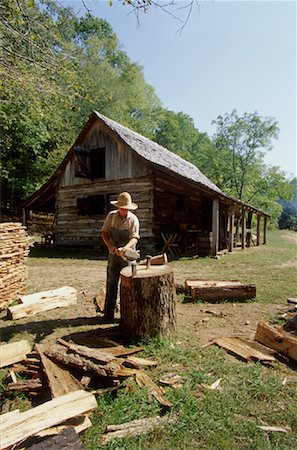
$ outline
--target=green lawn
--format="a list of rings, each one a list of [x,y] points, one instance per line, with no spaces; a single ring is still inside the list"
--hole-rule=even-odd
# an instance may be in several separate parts
[[[171,339],[154,340],[144,343],[145,349],[139,356],[156,358],[160,362],[156,368],[145,370],[157,384],[160,376],[167,372],[175,372],[182,377],[181,387],[165,387],[164,396],[174,404],[170,410],[165,410],[153,399],[148,399],[147,390],[140,388],[131,377],[123,382],[124,388],[115,393],[97,396],[98,408],[91,416],[93,426],[81,438],[86,449],[95,450],[100,448],[100,437],[107,425],[123,423],[136,419],[166,414],[178,414],[178,419],[174,424],[142,436],[120,439],[106,445],[106,449],[161,449],[194,449],[201,448],[213,450],[220,449],[297,449],[297,380],[296,365],[278,362],[273,366],[266,366],[256,363],[241,362],[218,347],[201,348],[194,339],[194,331],[180,325],[176,336]],[[288,297],[297,297],[297,254],[296,233],[275,231],[268,234],[268,245],[248,249],[223,256],[219,260],[208,258],[189,258],[170,262],[174,269],[176,282],[181,283],[187,278],[236,279],[257,285],[257,299],[252,305],[255,310],[265,303],[281,304],[286,305]],[[88,288],[90,300],[98,288],[98,283],[104,282],[106,261],[70,252],[66,255],[42,254],[29,257],[29,290],[32,292],[70,284],[81,290]],[[265,425],[289,428],[288,433],[263,431],[259,427]],[[28,404],[17,396],[12,407],[28,408]],[[219,389],[211,390],[206,387],[220,379]],[[186,308],[182,321],[186,321],[187,305],[180,304],[179,308]],[[52,313],[54,317],[65,314],[61,311]],[[17,322],[13,324],[17,336]],[[5,321],[1,320],[1,326],[5,327]],[[69,326],[69,331],[76,329]],[[6,337],[13,337],[11,332]]]

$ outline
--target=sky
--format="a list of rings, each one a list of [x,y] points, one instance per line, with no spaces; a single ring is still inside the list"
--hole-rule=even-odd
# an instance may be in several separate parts
[[[146,14],[140,12],[138,19],[131,9],[118,0],[113,0],[111,7],[107,1],[99,0],[84,0],[84,3],[94,16],[105,19],[110,23],[120,42],[122,48],[132,60],[141,65],[146,82],[154,88],[164,107],[175,112],[182,112],[192,117],[196,128],[201,132],[205,132],[211,137],[217,128],[211,123],[220,115],[231,113],[235,108],[239,115],[256,112],[261,116],[275,118],[280,129],[278,140],[272,140],[273,149],[266,154],[264,161],[268,166],[278,166],[290,178],[297,175],[296,126],[296,1],[227,1],[211,0],[199,1],[195,4],[186,23],[188,1],[175,0],[175,8],[167,7],[170,14],[152,6]],[[60,0],[59,4],[72,6],[77,15],[84,14],[86,10],[81,0]]]

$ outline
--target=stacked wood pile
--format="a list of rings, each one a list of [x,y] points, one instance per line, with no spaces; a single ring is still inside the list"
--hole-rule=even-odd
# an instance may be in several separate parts
[[[2,433],[1,450],[22,442],[22,448],[30,448],[32,441],[36,446],[36,439],[47,439],[72,427],[75,433],[81,433],[92,425],[87,413],[95,410],[97,406],[95,396],[123,388],[122,381],[128,377],[134,377],[138,385],[148,390],[148,398],[154,397],[164,408],[170,408],[173,404],[165,398],[162,388],[154,382],[144,369],[158,365],[156,361],[137,357],[134,354],[143,350],[143,346],[125,347],[110,339],[118,333],[117,327],[101,328],[85,333],[79,333],[64,337],[51,344],[35,344],[34,348],[24,341],[21,345],[17,342],[1,345],[0,358],[2,367],[6,366],[7,373],[5,378],[1,419]],[[141,434],[171,422],[174,416],[156,417],[136,423],[127,423],[115,429],[107,429],[107,434],[102,435],[101,441],[103,445],[117,437]],[[17,393],[21,393],[39,405],[23,413],[16,410],[10,411],[10,400]],[[69,437],[79,446],[73,448],[80,448],[80,442],[73,435]],[[35,449],[52,448],[49,440],[49,447],[37,447]]]
[[[28,228],[30,232],[30,233],[43,234],[50,233],[54,231],[54,221],[55,217],[54,214],[49,213],[47,214],[37,213],[31,212],[27,222]]]
[[[28,275],[26,264],[26,259],[29,252],[29,244],[27,232],[21,223],[0,223],[0,309],[4,309],[15,300],[17,296],[26,292],[26,283]]]

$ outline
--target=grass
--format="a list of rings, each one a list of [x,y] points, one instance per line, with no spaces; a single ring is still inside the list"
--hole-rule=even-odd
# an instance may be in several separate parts
[[[257,285],[257,301],[261,302],[280,303],[289,296],[293,297],[297,295],[297,262],[296,233],[283,231],[271,231],[268,236],[268,245],[256,247],[252,247],[245,251],[235,251],[234,253],[225,255],[218,260],[214,260],[210,258],[186,259],[185,262],[186,267],[181,267],[181,261],[173,261],[172,265],[181,282],[186,278],[194,277],[195,278],[221,280],[236,280]]]
[[[118,424],[141,418],[173,413],[179,415],[176,423],[142,436],[115,440],[104,447],[109,450],[188,449],[206,448],[211,450],[264,449],[286,450],[297,448],[297,385],[296,366],[277,363],[273,366],[242,362],[229,355],[223,349],[213,346],[203,350],[195,340],[193,327],[181,326],[173,339],[157,339],[143,342],[145,350],[139,356],[157,358],[160,364],[155,368],[146,371],[156,383],[164,373],[174,372],[182,377],[182,386],[177,388],[165,387],[164,394],[173,404],[171,411],[166,411],[153,399],[148,399],[147,391],[139,387],[133,379],[127,379],[124,383],[124,388],[113,394],[97,396],[98,408],[91,416],[93,426],[81,436],[85,449],[95,450],[100,448],[100,437],[108,424]],[[287,304],[287,297],[297,297],[297,255],[296,234],[276,231],[268,234],[268,245],[251,248],[244,252],[235,252],[216,260],[210,258],[186,259],[171,262],[177,283],[183,283],[186,278],[233,279],[256,284],[257,288],[256,302],[251,305],[256,309],[263,304]],[[81,291],[86,290],[90,300],[104,282],[106,261],[93,253],[60,252],[47,254],[40,251],[29,258],[29,291],[45,290],[69,284]],[[36,330],[43,327],[43,331],[49,326],[51,331],[60,325],[67,327],[66,311],[60,310],[52,316],[61,320],[43,322],[38,316],[33,317],[28,325],[18,326],[17,322],[8,324],[13,331],[3,335],[9,338],[36,337]],[[262,431],[260,425],[290,427],[291,431],[287,433]],[[29,406],[22,397],[18,396],[12,400],[14,406],[25,410]],[[206,388],[220,378],[220,389],[212,390]],[[280,323],[279,318],[271,314],[267,319]],[[69,322],[69,331],[77,330],[77,325]],[[0,373],[0,391],[5,373],[2,369]]]
[[[198,448],[221,449],[277,448],[282,449],[297,448],[297,400],[296,379],[287,385],[283,385],[283,380],[277,369],[256,364],[246,364],[228,356],[219,348],[210,348],[207,352],[197,348],[173,348],[170,341],[158,340],[146,345],[146,353],[157,357],[162,363],[154,372],[153,376],[157,381],[162,373],[173,370],[183,377],[183,385],[180,389],[167,388],[165,396],[173,403],[172,413],[178,413],[179,419],[174,425],[142,437],[128,438],[108,444],[107,449],[194,449]],[[132,381],[128,381],[125,390],[119,391],[115,399],[110,396],[100,397],[98,401],[98,410],[93,417],[94,427],[85,434],[83,440],[87,449],[98,449],[99,437],[106,425],[126,422],[137,418],[148,417],[164,413],[155,401],[147,402],[146,392],[142,390]],[[259,429],[260,425],[289,426],[293,430],[289,433],[268,433]],[[209,390],[203,386],[213,384],[220,377],[222,390]]]

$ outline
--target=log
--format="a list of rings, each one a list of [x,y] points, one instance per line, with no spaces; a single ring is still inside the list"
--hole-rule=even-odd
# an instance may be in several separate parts
[[[66,307],[77,303],[77,292],[75,288],[70,287],[66,286],[55,290],[41,292],[25,296],[19,297],[20,304],[12,307],[8,308],[8,317],[14,320],[19,319],[24,317],[33,316],[38,313],[43,312],[61,307]]]
[[[58,396],[66,394],[70,392],[83,389],[82,384],[77,380],[73,376],[69,371],[59,366],[52,361],[45,355],[43,351],[46,348],[41,344],[36,344],[36,349],[39,353],[45,374],[47,378],[51,393],[52,398],[58,397]]]
[[[185,280],[185,289],[190,289],[190,294],[193,299],[202,301],[211,302],[228,299],[242,300],[252,298],[256,296],[256,286],[251,284],[243,284],[238,281],[224,281],[204,280],[195,280]]]
[[[216,339],[211,343],[215,344],[233,354],[246,361],[259,361],[267,363],[271,363],[275,362],[275,357],[266,349],[258,344],[239,337],[221,337]]]
[[[114,356],[110,353],[103,351],[100,349],[92,348],[85,346],[76,344],[72,344],[60,338],[58,341],[60,343],[66,347],[72,352],[96,361],[100,363],[106,363],[110,362],[114,360]]]
[[[40,391],[42,388],[42,383],[40,379],[36,378],[37,379],[27,380],[21,380],[14,382],[8,384],[5,390],[5,394],[8,395],[12,394],[14,392],[21,392],[28,393],[28,395],[33,394],[33,397],[36,393],[36,391]]]
[[[89,359],[79,355],[75,354],[69,354],[59,349],[48,349],[44,350],[46,355],[65,365],[69,365],[73,367],[79,368],[85,371],[91,372],[101,377],[114,376],[116,372],[120,370],[120,366],[112,362],[105,365],[100,365],[95,363]]]
[[[161,405],[169,408],[173,406],[173,404],[164,397],[161,389],[144,371],[140,370],[136,373],[136,374],[135,378],[137,383],[140,387],[144,387],[148,388],[149,395],[153,396]]]
[[[79,390],[53,399],[27,411],[20,413],[11,415],[10,420],[7,420],[2,423],[0,449],[4,449],[26,439],[31,436],[45,429],[49,428],[65,421],[73,417],[95,410],[98,406],[95,398],[92,394]]]
[[[135,339],[162,336],[171,336],[176,330],[176,296],[173,271],[169,265],[156,265],[149,268],[145,266],[138,266],[136,275],[132,276],[131,267],[125,267],[121,272],[121,291],[120,295],[121,309],[120,329],[123,337],[129,339]]]
[[[178,416],[168,415],[162,417],[158,416],[149,418],[139,419],[124,424],[114,425],[109,425],[106,429],[107,433],[101,436],[101,445],[105,445],[109,442],[117,438],[122,438],[128,436],[136,436],[147,433],[156,429],[175,422]]]
[[[297,337],[292,334],[287,332],[280,327],[273,326],[267,323],[258,323],[256,334],[254,339],[262,344],[275,350],[281,354],[293,360],[297,361]]]
[[[0,367],[2,368],[26,359],[26,355],[31,351],[31,346],[27,340],[23,340],[19,341],[9,343],[0,345]]]

